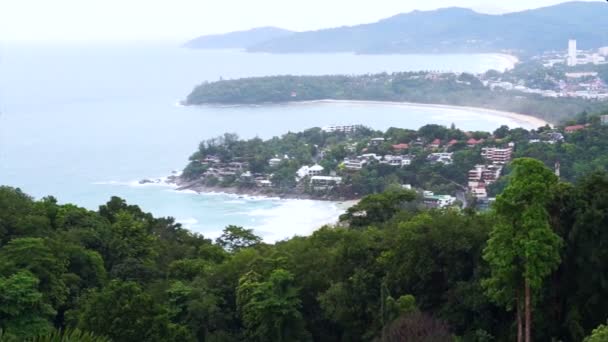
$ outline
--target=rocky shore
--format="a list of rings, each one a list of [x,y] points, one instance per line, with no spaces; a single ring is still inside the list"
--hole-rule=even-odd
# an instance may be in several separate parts
[[[316,195],[298,192],[294,190],[293,192],[278,192],[272,189],[256,187],[250,188],[211,186],[203,184],[198,180],[190,181],[183,179],[178,176],[173,175],[166,178],[166,183],[176,185],[176,190],[181,191],[189,190],[199,193],[221,193],[246,196],[255,197],[261,197],[285,199],[316,200],[322,201],[341,202],[357,200],[359,198],[350,198],[327,195]]]

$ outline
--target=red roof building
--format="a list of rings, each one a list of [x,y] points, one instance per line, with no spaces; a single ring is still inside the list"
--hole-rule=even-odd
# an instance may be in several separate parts
[[[470,138],[467,142],[467,144],[469,147],[473,147],[479,144],[483,143],[484,140],[483,139],[477,140],[473,138]]]
[[[567,133],[571,133],[585,129],[586,126],[584,125],[572,125],[574,126],[569,126],[565,127],[565,132]]]
[[[453,139],[448,142],[448,146],[452,146],[458,143],[458,140],[454,139]]]
[[[395,150],[408,150],[410,145],[402,143],[400,144],[392,145],[392,148]]]
[[[441,144],[441,140],[439,139],[434,139],[431,143],[431,144],[427,145],[431,148],[439,148]]]

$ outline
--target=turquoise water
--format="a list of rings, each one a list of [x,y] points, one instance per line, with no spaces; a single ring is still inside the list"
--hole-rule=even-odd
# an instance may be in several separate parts
[[[167,45],[0,45],[0,184],[19,187],[36,197],[52,194],[62,202],[71,202],[94,209],[113,195],[122,197],[157,215],[172,216],[193,230],[214,237],[226,225],[235,224],[253,228],[270,242],[297,234],[306,234],[323,224],[333,222],[341,211],[335,204],[323,202],[248,198],[218,194],[198,195],[157,185],[139,186],[137,180],[148,177],[162,177],[183,166],[200,141],[227,132],[234,132],[243,137],[269,137],[291,131],[332,124],[362,124],[383,130],[391,126],[416,128],[427,123],[454,124],[465,129],[491,130],[503,124],[520,125],[510,119],[470,112],[385,105],[337,104],[308,104],[253,107],[182,107],[177,104],[196,84],[205,80],[279,74],[320,74],[337,73],[354,74],[386,71],[421,70],[445,70],[478,72],[493,68],[504,68],[509,62],[494,55],[390,56],[361,56],[346,54],[318,55],[287,55],[247,54],[236,51],[194,51]]]

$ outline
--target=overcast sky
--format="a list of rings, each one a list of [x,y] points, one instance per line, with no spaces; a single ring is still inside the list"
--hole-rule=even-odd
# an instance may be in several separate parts
[[[294,30],[306,30],[370,22],[386,17],[416,9],[425,10],[453,6],[468,7],[485,13],[500,13],[540,7],[565,2],[558,0],[504,0],[500,2],[492,0],[299,0],[87,0],[0,0],[0,40],[158,40],[183,40],[199,35],[245,29],[258,26],[277,26]]]

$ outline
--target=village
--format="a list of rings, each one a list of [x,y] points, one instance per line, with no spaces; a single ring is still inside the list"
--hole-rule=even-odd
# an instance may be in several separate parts
[[[252,170],[249,159],[236,156],[227,161],[215,155],[205,155],[191,163],[200,166],[202,171],[196,177],[194,183],[216,188],[237,188],[236,193],[248,193],[265,194],[270,196],[288,194],[310,198],[334,200],[356,197],[363,195],[346,191],[362,173],[379,168],[395,172],[409,171],[417,173],[421,167],[446,168],[453,166],[455,154],[470,151],[478,155],[478,162],[471,164],[462,176],[466,183],[460,183],[446,178],[446,183],[456,184],[456,190],[448,193],[437,193],[431,189],[426,189],[418,184],[400,183],[400,188],[415,190],[426,207],[437,208],[475,206],[479,209],[488,208],[494,199],[489,188],[504,175],[505,168],[514,157],[518,143],[533,144],[557,144],[563,142],[566,136],[585,129],[587,125],[571,125],[559,129],[547,128],[541,131],[531,131],[526,141],[520,142],[508,141],[489,133],[478,139],[479,133],[465,132],[461,139],[442,140],[438,138],[424,139],[419,136],[409,141],[396,141],[384,136],[370,136],[366,138],[356,138],[358,132],[368,129],[359,125],[325,127],[321,129],[323,134],[342,137],[345,156],[329,167],[333,145],[313,146],[314,153],[309,163],[296,163],[294,158],[288,154],[275,155],[266,160],[262,173]],[[286,181],[276,175],[292,172]],[[602,124],[608,124],[608,116],[601,116]],[[555,172],[559,173],[559,162]]]

